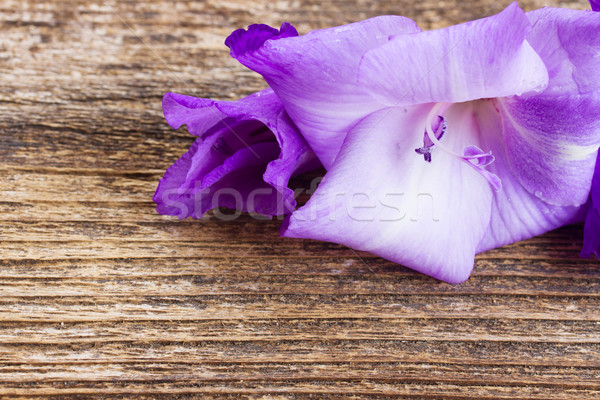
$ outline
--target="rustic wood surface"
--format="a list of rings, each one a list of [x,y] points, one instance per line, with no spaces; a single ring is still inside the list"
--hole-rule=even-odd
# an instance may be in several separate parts
[[[177,220],[156,214],[151,199],[161,174],[194,140],[183,128],[175,132],[162,120],[161,97],[167,91],[233,100],[265,86],[264,81],[229,58],[223,39],[234,29],[256,22],[276,25],[289,20],[303,32],[384,14],[404,14],[426,28],[440,27],[496,13],[510,1],[470,0],[422,1],[258,0],[157,1],[43,1],[1,0],[0,13],[0,398],[130,398],[375,399],[392,397],[414,399],[600,399],[600,270],[598,262],[578,259],[582,228],[576,225],[478,256],[473,276],[465,283],[453,287],[368,255],[330,244],[278,238],[278,221],[258,221],[247,215],[233,222]],[[521,1],[526,10],[548,5],[585,9],[587,1],[565,2]]]

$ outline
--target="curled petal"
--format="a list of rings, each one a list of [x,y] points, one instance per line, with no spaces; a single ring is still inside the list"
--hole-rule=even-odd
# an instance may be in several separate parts
[[[298,36],[296,29],[290,23],[284,22],[279,30],[264,24],[254,24],[249,26],[247,30],[239,29],[233,32],[225,41],[225,45],[229,47],[231,56],[235,58],[244,56],[244,54],[253,52],[257,50],[268,40],[275,40],[288,37]]]
[[[268,215],[281,215],[291,212],[296,206],[293,191],[287,186],[290,177],[295,174],[319,166],[314,155],[287,115],[276,95],[268,89],[234,102],[213,101],[170,93],[165,95],[163,102],[166,119],[174,128],[186,124],[191,133],[199,137],[187,153],[168,170],[159,184],[154,198],[158,212],[183,218],[189,217],[200,218],[207,210],[220,206]]]
[[[388,41],[389,36],[416,32],[420,30],[412,20],[397,16],[382,16],[343,26],[313,31],[303,36],[274,40],[266,40],[261,47],[251,46],[249,51],[242,53],[234,49],[238,48],[238,42],[243,40],[243,35],[236,34],[226,41],[232,49],[232,55],[247,67],[261,74],[275,91],[284,104],[287,111],[325,167],[329,167],[335,158],[349,128],[366,115],[381,108],[381,104],[372,97],[366,89],[357,83],[358,64],[364,52]]]
[[[220,129],[225,128],[227,123],[232,121],[228,116],[218,110],[216,106],[217,101],[214,100],[181,95],[174,93],[167,93],[162,99],[163,113],[167,122],[172,128],[177,129],[185,123],[190,134],[203,138],[209,136]]]

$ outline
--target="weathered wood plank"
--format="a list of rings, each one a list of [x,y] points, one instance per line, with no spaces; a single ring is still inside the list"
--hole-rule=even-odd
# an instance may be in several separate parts
[[[118,296],[111,293],[110,297],[106,295],[79,294],[74,296],[0,297],[0,320],[4,323],[61,323],[100,322],[113,323],[125,321],[177,321],[181,323],[218,320],[238,320],[341,319],[385,319],[391,322],[396,319],[425,319],[427,323],[434,324],[436,319],[499,320],[528,320],[561,321],[588,321],[596,323],[600,320],[600,303],[597,299],[588,297],[551,297],[477,294],[467,297],[449,294],[425,295],[331,295],[290,295],[260,294],[196,296],[151,296],[146,294],[135,296]]]
[[[346,254],[341,248],[339,254],[328,257],[322,255],[299,258],[281,255],[255,256],[247,255],[242,258],[235,254],[228,257],[186,258],[133,258],[122,259],[116,258],[94,259],[38,260],[31,259],[7,260],[0,261],[0,278],[47,278],[54,279],[80,277],[130,277],[216,275],[284,275],[288,274],[303,275],[358,275],[369,274],[401,276],[416,275],[413,271],[363,252],[356,252],[353,257]],[[530,260],[520,260],[515,255],[514,259],[477,259],[473,276],[520,276],[577,279],[586,278],[595,280],[598,276],[598,265],[592,261],[583,260],[577,263],[561,260],[546,261]]]
[[[199,395],[199,399],[208,396],[231,394],[247,397],[271,398],[271,395],[279,395],[286,399],[290,395],[297,395],[301,398],[310,395],[321,396],[350,396],[355,397],[378,395],[382,398],[393,396],[400,396],[411,399],[417,398],[434,399],[469,399],[473,397],[460,393],[479,391],[478,399],[513,399],[517,396],[521,399],[563,399],[563,394],[575,398],[593,398],[600,395],[598,390],[587,390],[567,389],[559,393],[553,388],[542,388],[499,386],[470,386],[435,384],[392,384],[364,381],[333,384],[327,381],[314,380],[309,383],[280,386],[273,385],[273,381],[263,382],[256,382],[234,385],[216,385],[212,387],[201,387],[197,384],[191,387],[163,384],[154,390],[139,388],[125,382],[121,385],[114,384],[108,385],[97,385],[91,388],[83,388],[55,389],[55,385],[48,385],[48,388],[36,389],[0,389],[0,394],[12,396],[16,395],[35,396],[83,396],[96,394],[100,392],[114,396],[122,395],[149,396],[146,398],[156,398],[161,395]]]
[[[108,361],[113,362],[136,362],[140,361],[200,363],[209,362],[225,363],[231,360],[237,362],[286,363],[323,362],[382,362],[462,363],[501,365],[536,365],[547,366],[599,368],[600,344],[592,343],[545,343],[509,341],[454,341],[410,340],[367,340],[363,339],[349,340],[276,340],[256,340],[171,341],[155,342],[151,341],[59,344],[53,343],[41,343],[35,346],[27,344],[0,344],[0,360],[4,363],[51,363]],[[515,354],[521,355],[517,360]]]
[[[372,340],[411,340],[417,336],[423,341],[458,341],[469,342],[480,341],[534,343],[589,343],[600,344],[600,337],[596,331],[600,325],[600,321],[528,320],[515,319],[503,320],[475,318],[393,318],[337,318],[323,319],[299,318],[274,320],[274,318],[249,320],[239,319],[211,319],[209,314],[203,314],[209,319],[181,322],[175,327],[165,320],[124,322],[110,328],[105,327],[106,318],[103,322],[67,323],[7,323],[0,326],[0,339],[3,345],[36,345],[40,343],[60,345],[71,344],[142,342],[160,344],[169,341],[186,343],[211,341],[225,343],[230,342],[271,341]],[[171,317],[181,317],[177,313]]]
[[[291,380],[298,381],[320,380],[339,381],[344,379],[353,380],[362,378],[381,381],[410,380],[418,380],[429,373],[430,380],[443,381],[451,381],[455,379],[462,381],[482,381],[500,375],[507,384],[542,384],[549,387],[562,385],[574,388],[573,379],[582,379],[581,387],[598,388],[598,370],[585,368],[564,369],[555,367],[528,366],[503,366],[460,364],[442,364],[357,362],[354,370],[349,371],[344,363],[302,363],[294,366],[284,363],[235,363],[231,364],[213,363],[200,364],[188,363],[175,364],[146,362],[148,363],[133,363],[131,371],[125,364],[95,363],[69,363],[59,364],[73,381],[92,381],[100,382],[115,379],[125,381],[138,381],[142,380],[159,381],[166,375],[175,375],[178,381],[209,381],[214,380],[223,381],[242,380],[249,381],[274,380],[278,381]],[[5,364],[0,369],[0,373],[4,379],[12,378],[14,382],[58,382],[61,377],[53,371],[57,364],[33,364],[25,371],[19,371],[17,364]]]
[[[422,277],[415,274],[401,277],[387,276],[331,276],[321,275],[306,277],[300,277],[284,275],[218,276],[155,276],[151,281],[145,278],[79,278],[54,280],[50,278],[42,279],[0,279],[0,296],[38,297],[43,296],[72,296],[82,293],[94,296],[108,292],[116,296],[130,296],[140,292],[152,296],[197,296],[221,294],[242,294],[246,293],[283,295],[290,294],[312,295],[321,293],[366,295],[385,294],[424,294],[435,295],[448,293],[466,295],[479,294],[498,295],[508,293],[515,295],[562,296],[582,296],[600,298],[600,282],[581,279],[559,279],[528,277],[514,277],[509,280],[497,277],[472,277],[467,283],[457,286],[446,284],[432,284],[431,278]]]

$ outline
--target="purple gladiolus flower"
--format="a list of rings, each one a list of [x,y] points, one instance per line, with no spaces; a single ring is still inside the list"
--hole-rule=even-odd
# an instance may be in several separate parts
[[[188,217],[201,218],[206,211],[216,207],[222,207],[273,216],[290,213],[296,206],[293,190],[287,187],[289,178],[295,174],[318,167],[318,160],[287,115],[279,99],[269,88],[237,101],[217,101],[168,93],[163,97],[163,110],[167,121],[175,130],[185,123],[190,133],[199,137],[187,153],[168,169],[160,182],[154,197],[159,213],[184,218]]]
[[[600,140],[600,78],[600,19],[595,13],[547,8],[525,14],[515,3],[496,16],[439,30],[422,32],[411,21],[401,17],[381,17],[346,26],[316,31],[303,36],[269,40],[276,30],[252,41],[239,32],[229,42],[234,58],[261,74],[281,99],[290,116],[329,171],[308,204],[294,212],[281,229],[284,236],[332,241],[373,253],[448,282],[464,282],[472,270],[476,253],[537,235],[567,224],[582,220],[589,193]],[[242,51],[241,40],[253,44]],[[256,38],[259,28],[245,33]]]

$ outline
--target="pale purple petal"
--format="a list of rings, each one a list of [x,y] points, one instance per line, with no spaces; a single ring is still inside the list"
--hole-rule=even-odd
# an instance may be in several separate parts
[[[528,191],[521,183],[518,176],[508,162],[507,136],[513,133],[507,126],[495,99],[453,104],[446,112],[447,130],[441,141],[449,149],[463,149],[465,157],[475,157],[475,163],[445,152],[434,145],[431,149],[431,162],[427,162],[412,150],[423,143],[422,135],[425,118],[431,104],[407,108],[396,107],[385,109],[366,118],[351,131],[338,158],[309,202],[291,215],[282,232],[285,236],[308,238],[331,241],[376,254],[448,282],[459,282],[467,278],[471,270],[475,253],[529,238],[570,223],[582,221],[582,207],[559,207],[547,203]],[[502,190],[497,191],[487,173],[502,181]],[[548,176],[556,176],[558,172],[549,170]]]
[[[503,99],[498,103],[504,117],[508,162],[522,184],[530,193],[551,204],[562,206],[583,204],[587,201],[600,138],[600,82],[598,75],[600,67],[600,17],[596,13],[561,9],[543,9],[527,14],[534,26],[528,37],[529,42],[540,55],[547,66],[550,78],[548,88],[541,94]]]
[[[508,163],[513,150],[506,144],[510,142],[509,136],[514,134],[514,130],[506,121],[497,104],[498,100],[486,100],[473,103],[472,113],[477,118],[477,126],[480,132],[480,139],[479,146],[484,149],[492,151],[495,161],[485,168],[502,180],[502,191],[494,192],[489,226],[484,237],[477,247],[478,252],[494,248],[539,235],[567,224],[578,222],[582,220],[583,216],[581,207],[558,206],[549,204],[541,199],[522,185],[520,177],[521,172],[517,171]],[[559,179],[564,171],[547,170],[542,172],[539,178],[545,180]],[[544,156],[544,149],[540,148],[531,156],[539,163]]]
[[[503,99],[497,103],[504,117],[505,141],[510,166],[521,183],[531,194],[551,204],[562,206],[578,206],[584,204],[588,198],[600,137],[600,120],[597,113],[600,108],[600,102],[588,96],[572,95],[573,96],[549,97],[539,96],[524,98]]]
[[[584,239],[581,257],[588,258],[593,254],[598,258],[600,258],[600,157],[598,157],[596,162],[594,175],[592,183],[591,194],[591,199],[588,210],[584,230]]]
[[[246,52],[241,51],[241,43],[254,42],[251,37],[256,36],[265,37],[258,28],[249,29],[244,36],[238,32],[227,40],[233,55],[244,65],[262,74],[283,102],[290,116],[299,128],[325,167],[330,166],[336,156],[348,130],[360,119],[382,106],[361,86],[357,84],[358,65],[364,52],[388,41],[389,36],[420,31],[414,22],[407,18],[396,16],[382,16],[343,26],[314,31],[302,36],[279,39],[279,35],[273,33],[273,40],[266,40],[261,47],[249,46]]]
[[[291,212],[295,207],[294,192],[286,186],[292,175],[317,166],[316,158],[285,112],[281,103],[272,90],[268,89],[237,101],[230,102],[201,99],[170,93],[166,94],[163,102],[166,119],[175,129],[186,123],[191,133],[199,137],[190,150],[168,170],[160,183],[154,198],[158,205],[157,210],[161,213],[185,218],[189,216],[199,218],[208,210],[217,206],[221,206],[269,215],[278,215]]]
[[[306,205],[293,213],[281,231],[284,236],[318,239],[344,244],[356,249],[367,251],[445,281],[456,283],[466,280],[473,268],[475,251],[486,231],[490,218],[492,190],[485,179],[461,159],[434,148],[431,162],[427,162],[412,150],[423,143],[423,127],[431,105],[407,108],[391,108],[382,110],[367,117],[351,130],[336,161]],[[463,148],[479,140],[471,126],[473,118],[459,119],[450,113],[449,125],[459,126],[453,133],[450,127],[444,139],[447,146]]]
[[[549,72],[549,83],[544,95],[554,95],[591,94],[599,97],[600,81],[597,74],[600,69],[600,59],[597,55],[600,48],[600,15],[589,11],[582,11],[559,8],[545,8],[526,13],[534,28],[527,34],[527,40],[542,59]]]
[[[548,74],[542,61],[524,38],[531,28],[528,18],[514,2],[502,12],[494,16],[438,30],[398,36],[365,54],[359,70],[359,81],[376,97],[386,104],[392,106],[400,106],[433,102],[462,102],[476,99],[506,96],[544,90],[548,80]]]

